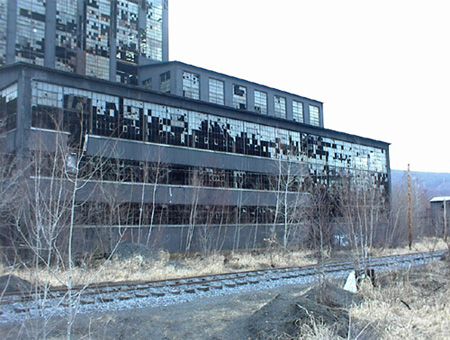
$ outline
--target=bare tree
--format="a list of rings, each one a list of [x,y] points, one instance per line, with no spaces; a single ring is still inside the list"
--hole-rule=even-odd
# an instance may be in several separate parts
[[[308,196],[303,185],[304,180],[306,176],[306,170],[304,165],[294,160],[290,157],[284,157],[287,159],[282,159],[281,154],[276,161],[277,171],[277,175],[272,177],[271,187],[276,195],[273,223],[272,234],[275,233],[278,223],[281,223],[282,227],[281,247],[286,251],[292,242],[298,243],[299,239],[294,237],[297,233],[299,229],[303,228],[303,221],[305,217],[306,207],[310,204]],[[288,153],[292,153],[291,149]]]
[[[156,163],[152,163],[148,169],[151,172],[148,180],[152,185],[152,198],[150,218],[148,231],[146,244],[149,246],[150,241],[152,234],[156,208],[156,197],[158,186],[161,180],[167,176],[167,167],[160,161],[160,157],[158,157],[158,161]],[[143,186],[143,192],[145,189]]]
[[[192,196],[190,201],[191,205],[188,228],[187,229],[186,239],[184,248],[185,250],[185,254],[189,253],[191,249],[193,237],[197,222],[198,212],[198,205],[200,193],[203,185],[204,181],[203,177],[204,175],[202,171],[195,170],[191,176]]]
[[[370,249],[378,242],[382,241],[381,237],[384,233],[383,228],[387,228],[388,224],[388,217],[387,194],[374,180],[375,177],[368,173],[361,171],[347,177],[342,178],[342,182],[338,192],[338,205],[339,223],[345,226],[350,239],[350,243],[358,259],[364,262],[370,255]]]

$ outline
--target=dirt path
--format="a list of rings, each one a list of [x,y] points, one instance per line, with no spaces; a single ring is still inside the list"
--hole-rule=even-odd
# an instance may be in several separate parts
[[[281,295],[285,301],[291,300],[304,293],[308,287],[290,286],[274,290],[262,291],[194,300],[194,301],[165,307],[137,309],[94,315],[79,315],[74,323],[72,334],[74,339],[118,339],[149,340],[168,339],[172,340],[205,339],[217,340],[222,339],[256,339],[258,335],[254,333],[264,325],[254,324],[264,319],[259,316],[255,319],[254,315]],[[2,335],[10,339],[29,339],[36,332],[42,330],[43,320],[35,320],[18,325],[2,325]],[[64,338],[66,320],[53,320],[45,326],[47,330],[46,337],[52,339]],[[267,314],[282,316],[282,311],[271,311]],[[277,308],[281,308],[282,304],[278,304]]]

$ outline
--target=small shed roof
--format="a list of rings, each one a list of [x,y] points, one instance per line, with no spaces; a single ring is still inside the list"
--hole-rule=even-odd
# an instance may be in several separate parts
[[[450,196],[443,196],[439,197],[435,197],[430,200],[430,202],[440,202],[449,201],[450,203]]]

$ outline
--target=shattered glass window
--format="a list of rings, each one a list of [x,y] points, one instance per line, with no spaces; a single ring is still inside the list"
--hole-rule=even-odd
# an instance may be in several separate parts
[[[125,98],[119,98],[119,111],[120,109],[119,123],[121,127],[121,131],[119,131],[119,137],[121,138],[135,140],[143,140],[143,132],[144,110],[144,102]]]
[[[196,74],[184,71],[183,74],[182,78],[183,90],[183,96],[187,98],[195,99],[199,100],[200,98],[200,78],[198,74]]]
[[[160,75],[160,92],[165,93],[170,93],[170,80],[171,76],[170,75],[170,71],[169,71]]]
[[[119,133],[119,97],[94,92],[93,95],[92,105],[93,119],[93,134],[104,136],[117,136]]]
[[[286,118],[286,99],[283,97],[276,95],[274,95],[274,113],[276,117],[285,118]]]
[[[162,61],[163,56],[162,53],[162,46],[163,10],[163,5],[165,5],[165,1],[161,0],[146,0],[142,2],[145,6],[146,18],[146,26],[145,30],[141,31],[141,39],[140,43],[141,49],[141,54],[145,57],[153,60]]]
[[[109,64],[110,50],[109,46],[111,18],[111,2],[108,0],[90,0],[86,6],[86,34],[85,38],[86,52],[86,75],[109,80]]]
[[[267,93],[256,90],[255,89],[254,96],[254,106],[255,112],[257,112],[263,114],[267,114]]]
[[[374,186],[383,186],[388,184],[388,172],[387,153],[384,149],[326,137],[316,134],[273,127],[253,122],[240,120],[127,98],[80,90],[42,82],[34,81],[32,85],[32,106],[33,126],[54,129],[61,123],[63,130],[71,133],[72,139],[76,140],[89,129],[89,122],[92,121],[92,134],[163,144],[253,156],[297,162],[307,165],[309,173],[305,175],[314,183],[329,185],[341,177],[352,176],[368,177],[360,174],[368,174]],[[5,106],[17,99],[17,88],[11,87],[1,91],[0,111],[5,118]],[[210,181],[212,186],[217,185],[221,175],[213,170]],[[252,188],[251,182],[246,184],[245,175],[239,187]],[[11,105],[11,113],[16,111],[17,102]]]
[[[211,78],[209,80],[209,100],[212,104],[213,103],[221,105],[224,105],[224,83],[225,82]]]
[[[117,4],[115,16],[116,22],[116,58],[117,62],[116,75],[116,81],[127,84],[137,85],[137,68],[139,53],[139,32],[138,28],[139,16],[139,4],[138,0],[130,0],[126,1],[118,1]]]
[[[294,100],[292,105],[293,113],[293,120],[297,122],[304,122],[303,113],[303,103]]]
[[[233,107],[238,108],[236,109],[246,110],[247,108],[247,88],[243,86],[234,84],[233,87]]]
[[[139,10],[138,1],[117,1],[117,28],[116,32],[117,54],[117,60],[133,63],[137,63],[139,42],[138,29],[138,18]]]
[[[74,72],[76,71],[76,64],[77,32],[78,28],[77,21],[77,3],[71,0],[58,0],[56,3],[56,35],[55,58],[55,68],[63,71]]]
[[[44,62],[44,50],[45,28],[45,0],[17,0],[17,29],[15,51],[16,61],[22,61],[43,66]]]
[[[0,91],[0,133],[6,132],[16,128],[17,117],[17,107],[18,103],[17,101],[18,93],[18,89],[17,82]]]

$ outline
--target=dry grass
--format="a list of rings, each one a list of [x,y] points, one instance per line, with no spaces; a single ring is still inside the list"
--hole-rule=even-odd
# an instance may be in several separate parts
[[[334,328],[330,326],[326,325],[319,321],[312,320],[311,324],[303,324],[300,331],[301,335],[294,340],[338,340],[343,338],[338,336]]]
[[[364,298],[363,304],[350,308],[351,322],[359,329],[364,329],[360,333],[349,338],[367,339],[367,333],[371,332],[372,339],[448,339],[450,327],[450,262],[438,261],[422,269],[414,269],[399,273],[391,273],[377,279],[381,283],[375,288],[364,284],[359,294]],[[85,284],[91,282],[135,280],[161,280],[178,277],[186,277],[264,268],[313,264],[317,262],[316,254],[306,251],[291,252],[267,251],[262,253],[236,253],[231,255],[213,254],[204,258],[199,256],[187,258],[171,259],[168,253],[162,252],[154,259],[145,259],[139,256],[128,260],[103,262],[89,268],[75,268],[73,274],[74,284]],[[54,267],[49,272],[45,269],[0,267],[0,275],[13,274],[32,283],[47,284],[54,286],[64,285],[68,278],[68,272]],[[319,320],[301,326],[301,336],[295,340],[343,339],[336,334],[334,327],[325,325]],[[406,247],[397,249],[371,250],[372,255],[404,254],[412,252],[427,252],[448,247],[439,239],[427,239],[415,243],[411,251]],[[366,329],[360,325],[371,326]]]
[[[85,284],[95,282],[113,282],[130,280],[134,281],[159,280],[181,277],[186,277],[268,268],[272,267],[299,266],[317,264],[317,255],[308,250],[289,252],[278,250],[267,250],[259,253],[253,252],[241,252],[227,255],[219,254],[212,254],[206,257],[199,256],[170,259],[170,254],[161,251],[155,259],[145,259],[140,256],[121,261],[111,260],[99,262],[89,267],[75,267],[72,273],[72,284]],[[0,276],[10,274],[17,276],[34,284],[57,286],[64,286],[68,281],[69,273],[62,268],[39,268],[24,268],[0,266]],[[396,249],[372,249],[371,253],[375,256],[379,256],[391,254],[402,254],[413,252],[428,251],[445,248],[443,241],[436,239],[427,239],[416,243],[411,252],[407,247]],[[328,257],[329,253],[324,255]]]
[[[294,266],[301,266],[317,263],[310,251],[296,252],[269,251],[260,254],[244,253],[230,255],[214,254],[204,258],[199,256],[179,258],[171,261],[169,254],[161,251],[156,259],[144,259],[141,255],[125,260],[110,260],[97,263],[90,267],[74,267],[72,274],[72,284],[84,284],[94,282],[115,282],[129,280],[133,281],[162,280],[173,278],[198,276],[273,267]],[[38,268],[0,267],[0,276],[12,274],[35,284],[57,286],[63,285],[68,281],[69,271],[59,268]]]
[[[426,238],[423,238],[419,240],[414,241],[412,245],[411,251],[407,245],[401,247],[391,248],[374,248],[369,251],[374,256],[395,255],[399,255],[412,253],[423,252],[430,252],[441,249],[447,249],[448,245],[444,242],[443,238],[430,237]]]
[[[424,269],[415,271],[392,275],[386,278],[389,283],[378,288],[364,288],[361,293],[364,298],[364,303],[351,309],[351,314],[354,318],[371,322],[372,326],[376,328],[380,339],[448,339],[450,327],[450,264],[446,262],[435,262]]]
[[[380,278],[380,285],[374,288],[369,282],[363,284],[358,294],[363,298],[362,304],[351,307],[349,311],[352,333],[347,339],[427,339],[440,340],[449,339],[450,321],[450,262],[436,261],[428,266],[403,272],[389,273]],[[301,335],[294,340],[306,340],[327,339],[339,340],[344,339],[336,334],[334,327],[313,320],[311,324],[303,324],[301,328]]]

